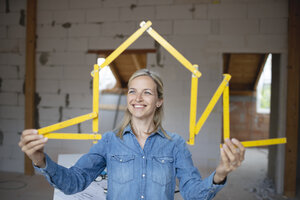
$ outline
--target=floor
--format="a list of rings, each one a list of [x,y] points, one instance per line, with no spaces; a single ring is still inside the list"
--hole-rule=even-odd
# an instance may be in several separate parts
[[[246,158],[242,166],[228,177],[228,182],[224,189],[214,198],[217,200],[233,200],[237,199],[250,200],[284,200],[289,199],[280,195],[276,195],[273,189],[272,182],[266,178],[267,160],[267,150],[261,149],[247,149]],[[53,200],[53,189],[42,176],[38,175],[31,176],[27,176],[18,173],[0,172],[0,196],[1,200],[41,200],[39,199],[48,200]],[[203,177],[208,175],[210,170],[206,169],[199,169]],[[180,195],[176,195],[174,200],[181,200]],[[299,197],[292,200],[300,199]]]

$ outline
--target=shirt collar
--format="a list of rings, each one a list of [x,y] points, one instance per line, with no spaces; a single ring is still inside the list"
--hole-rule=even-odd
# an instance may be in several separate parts
[[[133,134],[131,127],[131,126],[129,123],[125,128],[123,132],[123,136],[124,135],[127,133],[132,133]],[[162,131],[160,127],[156,132],[155,132],[150,135],[158,134],[162,137],[165,138],[166,137]]]

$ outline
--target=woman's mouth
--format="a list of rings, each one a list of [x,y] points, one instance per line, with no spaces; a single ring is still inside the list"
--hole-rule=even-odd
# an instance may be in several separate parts
[[[134,104],[133,103],[133,107],[136,108],[142,108],[146,107],[146,105]]]

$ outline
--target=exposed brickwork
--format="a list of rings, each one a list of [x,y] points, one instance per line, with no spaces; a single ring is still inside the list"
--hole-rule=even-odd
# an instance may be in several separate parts
[[[241,101],[237,102],[235,101],[230,103],[231,110],[230,113],[230,119],[231,123],[230,124],[231,136],[236,138],[242,141],[248,141],[252,140],[269,139],[269,124],[270,118],[269,114],[265,114],[257,113],[256,108],[256,101]]]

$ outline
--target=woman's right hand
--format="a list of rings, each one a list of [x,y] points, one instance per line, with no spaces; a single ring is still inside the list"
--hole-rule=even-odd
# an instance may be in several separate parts
[[[48,138],[43,137],[43,135],[39,135],[37,130],[33,129],[28,129],[23,131],[20,140],[19,145],[22,151],[33,161],[34,165],[40,167],[40,168],[44,168],[46,166],[45,159],[45,155],[43,149],[43,148],[46,143],[48,139]]]

